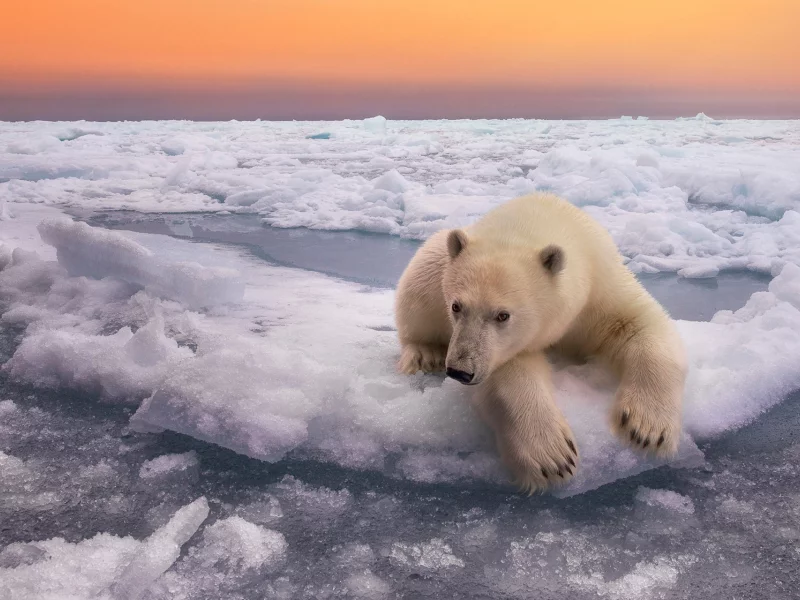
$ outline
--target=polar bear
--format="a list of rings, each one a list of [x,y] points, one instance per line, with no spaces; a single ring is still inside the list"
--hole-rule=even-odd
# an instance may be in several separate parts
[[[474,401],[478,412],[495,434],[499,454],[517,486],[530,493],[564,483],[574,475],[578,464],[578,449],[569,426],[554,401],[548,352],[556,352],[572,359],[599,359],[618,375],[619,384],[610,418],[611,429],[624,441],[640,451],[666,457],[676,453],[681,429],[681,406],[687,367],[684,348],[673,321],[626,267],[609,233],[585,212],[553,194],[539,193],[514,199],[491,210],[472,226],[435,233],[420,247],[399,280],[396,293],[395,316],[401,351],[399,370],[404,373],[441,372],[463,384],[475,387]]]

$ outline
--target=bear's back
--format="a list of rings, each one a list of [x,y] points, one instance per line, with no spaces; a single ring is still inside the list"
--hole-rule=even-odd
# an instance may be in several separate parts
[[[617,253],[615,244],[608,232],[586,213],[558,196],[548,193],[535,193],[510,200],[486,213],[481,219],[468,228],[468,233],[486,240],[491,239],[499,245],[520,245],[539,249],[552,243],[561,246],[570,254],[575,251],[580,251],[582,255]]]

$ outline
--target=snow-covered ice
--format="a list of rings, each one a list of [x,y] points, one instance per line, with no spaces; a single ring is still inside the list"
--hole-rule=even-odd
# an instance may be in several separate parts
[[[800,126],[797,121],[719,121],[701,116],[677,121],[636,120],[580,121],[388,121],[380,117],[364,121],[275,123],[98,123],[86,128],[92,132],[74,138],[68,123],[8,123],[0,125],[0,201],[12,212],[18,202],[146,212],[200,212],[255,213],[272,226],[344,230],[357,229],[423,239],[438,229],[468,222],[503,200],[538,189],[553,190],[583,207],[608,227],[636,272],[661,271],[695,273],[744,268],[767,272],[787,261],[800,262]],[[330,134],[328,139],[307,139],[321,130]]]
[[[451,597],[561,597],[678,598],[706,558],[696,545],[671,543],[672,537],[716,548],[709,599],[759,577],[730,547],[728,536],[768,537],[773,545],[800,539],[795,520],[800,506],[795,495],[772,505],[764,481],[721,453],[731,435],[740,439],[800,386],[800,124],[794,122],[613,120],[605,122],[398,122],[377,118],[359,123],[0,123],[0,378],[20,396],[0,401],[0,518],[15,524],[0,551],[0,595],[42,597],[195,598],[222,593],[232,597],[390,597],[426,594],[426,584]],[[664,469],[663,462],[644,460],[615,441],[604,426],[615,383],[597,367],[559,365],[554,374],[555,392],[581,447],[582,467],[573,482],[528,510],[511,492],[487,430],[472,412],[465,387],[437,376],[401,376],[393,370],[398,351],[392,313],[393,290],[359,282],[357,260],[348,278],[264,261],[242,235],[234,218],[260,218],[266,227],[350,230],[421,240],[440,228],[468,223],[505,198],[537,189],[554,189],[606,224],[637,274],[665,273],[706,286],[730,272],[750,271],[772,277],[768,287],[706,321],[677,321],[690,356],[681,454]],[[133,225],[146,213],[213,213],[217,223],[230,223],[225,244],[193,241],[191,226],[171,226],[171,235],[113,230],[73,220],[101,210]],[[793,446],[769,451],[773,481],[792,490],[799,453]],[[17,517],[51,514],[75,521],[67,536],[32,529]],[[275,474],[262,485],[235,478],[236,470]],[[206,492],[208,472],[218,479],[217,498],[191,503]],[[102,517],[93,526],[73,506]],[[582,522],[574,507],[592,514],[596,524]],[[94,561],[91,572],[74,574],[84,561]],[[740,527],[738,534],[720,534],[716,527]],[[369,252],[380,252],[382,242],[372,238]],[[291,255],[292,231],[281,242]]]
[[[430,482],[477,478],[500,482],[504,476],[493,452],[490,436],[471,409],[463,386],[434,376],[404,377],[396,373],[397,345],[392,326],[391,291],[366,291],[362,286],[283,268],[263,265],[240,252],[200,247],[191,252],[206,263],[237,264],[249,287],[241,302],[227,303],[223,314],[193,312],[187,304],[163,301],[139,287],[140,275],[122,262],[112,279],[133,284],[112,303],[107,292],[108,278],[97,281],[71,275],[71,269],[85,272],[73,255],[70,269],[29,256],[19,264],[14,260],[0,275],[0,287],[6,296],[21,298],[7,311],[31,330],[3,368],[13,379],[41,385],[100,390],[108,400],[144,400],[130,422],[141,431],[171,429],[263,460],[276,461],[288,454],[384,472],[392,476]],[[743,425],[800,385],[794,366],[800,359],[800,298],[797,294],[800,267],[790,263],[773,280],[768,291],[758,293],[739,311],[718,313],[710,323],[680,321],[679,327],[689,349],[691,368],[685,392],[686,431],[701,438]],[[581,446],[582,466],[576,479],[558,494],[578,493],[661,464],[640,459],[616,441],[602,424],[613,397],[614,383],[595,367],[565,367],[555,373],[556,394]],[[134,242],[122,233],[83,227],[61,226],[57,248],[96,239],[101,248],[132,246],[155,257],[189,243],[140,234]],[[76,330],[74,311],[88,310],[62,291],[64,287],[84,293],[101,285],[104,310],[114,316],[111,324],[95,313],[92,333]],[[128,325],[109,335],[109,328],[129,313],[135,321],[144,302],[153,314],[134,334]],[[702,455],[687,435],[675,464],[698,465]],[[59,280],[44,294],[31,293],[41,281],[23,278],[28,271]],[[177,343],[176,336],[192,342],[194,349]],[[45,223],[42,237],[53,243]],[[201,273],[223,267],[196,267]],[[248,330],[258,321],[259,332]],[[51,314],[59,305],[64,313]]]

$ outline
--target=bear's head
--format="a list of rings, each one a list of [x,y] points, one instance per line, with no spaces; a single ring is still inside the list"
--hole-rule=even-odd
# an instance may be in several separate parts
[[[564,267],[565,259],[563,250],[553,244],[539,250],[485,241],[477,237],[469,239],[463,230],[451,230],[447,240],[449,262],[444,270],[443,289],[453,330],[446,358],[446,374],[462,383],[474,385],[486,380],[493,371],[541,337],[558,302],[557,288],[559,275]]]

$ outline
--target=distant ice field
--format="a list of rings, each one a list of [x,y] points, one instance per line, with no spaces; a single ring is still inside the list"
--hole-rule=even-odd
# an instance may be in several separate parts
[[[303,227],[327,230],[362,230],[422,240],[438,229],[466,223],[506,199],[535,190],[552,190],[584,208],[608,227],[635,272],[678,272],[687,277],[708,276],[725,269],[748,269],[773,274],[786,262],[800,262],[800,126],[797,121],[718,121],[701,114],[691,119],[664,122],[625,118],[605,121],[390,121],[380,118],[363,121],[323,122],[250,122],[0,123],[0,203],[39,203],[95,209],[173,212],[253,213],[274,227]]]

